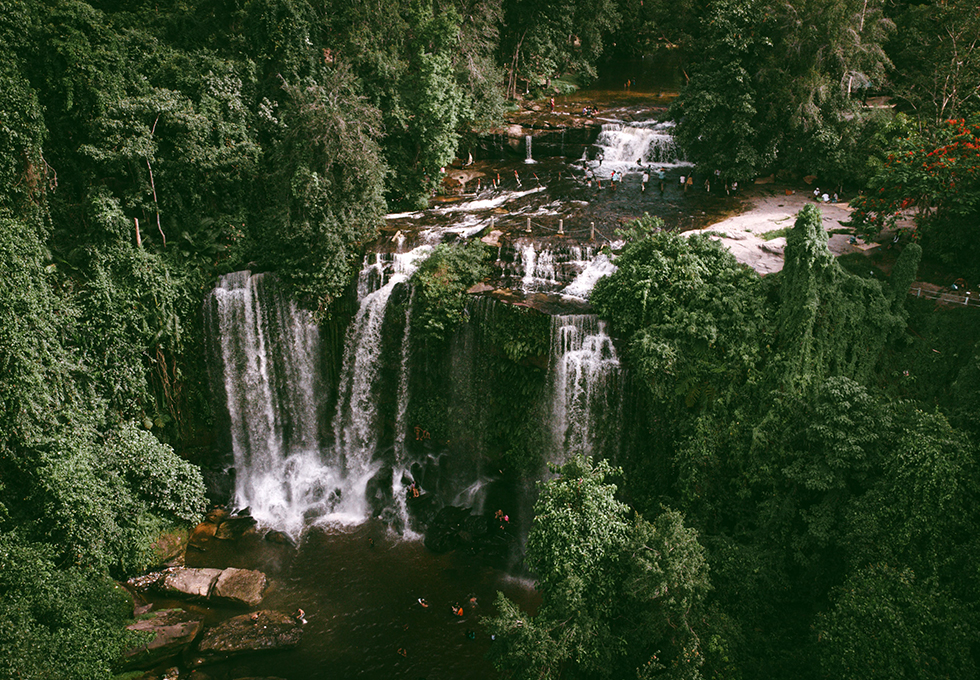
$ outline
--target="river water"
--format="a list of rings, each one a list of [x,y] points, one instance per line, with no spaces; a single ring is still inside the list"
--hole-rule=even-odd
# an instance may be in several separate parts
[[[315,529],[307,532],[296,550],[253,538],[233,547],[188,555],[188,566],[231,566],[264,570],[273,583],[261,607],[290,612],[303,608],[307,619],[303,641],[296,649],[273,654],[255,655],[203,668],[215,680],[267,676],[293,680],[341,680],[349,678],[482,679],[495,676],[486,656],[492,642],[480,624],[481,617],[491,614],[498,590],[531,612],[538,605],[531,583],[486,565],[482,559],[460,551],[435,556],[418,541],[393,536],[376,520],[355,526]],[[464,609],[464,617],[454,616],[450,608],[458,602]],[[241,612],[218,612],[218,618]],[[422,608],[420,598],[430,605]]]

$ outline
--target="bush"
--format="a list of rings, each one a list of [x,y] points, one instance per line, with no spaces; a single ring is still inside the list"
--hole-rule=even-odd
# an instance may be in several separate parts
[[[0,650],[0,677],[28,680],[92,680],[112,677],[113,666],[127,645],[128,634],[124,627],[131,613],[131,601],[124,591],[104,576],[92,571],[76,568],[61,569],[55,563],[57,552],[53,546],[26,542],[13,535],[0,533]]]
[[[138,429],[133,423],[125,423],[107,437],[105,462],[107,469],[118,471],[136,497],[145,504],[148,510],[170,521],[196,522],[202,514],[206,504],[204,483],[199,469],[177,456],[171,447],[158,441],[150,432]]]
[[[413,332],[427,341],[439,342],[448,340],[452,332],[465,318],[466,290],[490,274],[488,260],[491,250],[480,241],[474,241],[461,245],[440,244],[418,269],[411,279],[416,294],[414,311],[412,317]]]

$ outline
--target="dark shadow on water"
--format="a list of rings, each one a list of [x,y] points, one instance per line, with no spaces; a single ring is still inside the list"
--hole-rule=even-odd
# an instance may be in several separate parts
[[[313,528],[305,534],[298,549],[271,544],[254,537],[237,546],[188,555],[189,566],[235,566],[265,569],[272,583],[261,608],[293,612],[302,607],[308,620],[302,643],[294,650],[264,655],[259,654],[203,668],[214,680],[271,675],[289,680],[363,678],[427,678],[482,679],[496,676],[485,656],[492,643],[480,620],[494,612],[492,605],[498,590],[532,611],[538,602],[529,582],[512,577],[483,563],[477,556],[456,552],[436,556],[418,541],[390,536],[379,522],[369,522],[353,528]],[[458,602],[464,609],[463,617],[454,615],[451,608]],[[242,610],[228,610],[228,618]],[[421,606],[420,597],[430,606]]]

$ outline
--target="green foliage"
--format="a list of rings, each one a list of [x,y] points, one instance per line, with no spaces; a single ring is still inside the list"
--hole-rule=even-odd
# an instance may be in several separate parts
[[[607,36],[618,26],[620,18],[616,3],[606,0],[577,0],[573,2],[559,2],[552,0],[546,2],[524,3],[517,0],[504,0],[504,29],[500,43],[502,60],[506,62],[509,70],[507,92],[508,97],[516,98],[518,94],[518,80],[524,81],[527,85],[571,72],[579,73],[588,78],[595,77],[597,62],[605,47]]]
[[[354,79],[346,69],[322,70],[318,80],[282,84],[286,97],[277,115],[270,110],[266,122],[278,138],[268,156],[265,172],[268,192],[262,199],[262,223],[253,227],[252,242],[256,257],[266,266],[277,266],[283,277],[322,309],[343,291],[351,275],[358,245],[372,239],[386,209],[382,191],[386,171],[376,142],[381,133],[378,112],[356,95]]]
[[[437,344],[447,342],[453,330],[465,319],[466,290],[489,275],[489,248],[477,239],[463,244],[440,244],[412,275],[411,284],[415,292],[415,307],[411,321],[414,334],[425,342]]]
[[[730,253],[706,236],[696,235],[687,238],[662,231],[627,245],[616,261],[618,272],[599,281],[590,299],[598,313],[610,320],[614,332],[629,342],[629,356],[657,397],[677,396],[689,407],[704,407],[720,394],[722,381],[749,378],[760,360],[758,340],[766,335],[766,310],[755,290],[759,280],[753,272],[736,262]]]
[[[876,677],[930,679],[974,676],[977,668],[969,650],[976,641],[976,632],[971,629],[963,607],[947,596],[918,583],[910,570],[875,564],[854,574],[835,594],[833,609],[818,618],[818,636],[822,669],[826,676],[845,679]]]
[[[701,655],[691,615],[708,589],[707,564],[695,532],[685,527],[679,513],[665,510],[652,524],[637,516],[630,522],[628,507],[614,499],[616,487],[604,479],[615,471],[604,461],[594,464],[578,456],[556,470],[561,476],[542,485],[527,546],[526,563],[537,576],[543,603],[535,617],[527,617],[501,594],[497,601],[499,614],[487,623],[498,639],[490,653],[497,669],[519,678],[596,677],[618,678],[639,673],[639,677],[699,678]]]
[[[546,358],[550,350],[551,320],[548,316],[528,307],[521,307],[510,305],[499,305],[492,317],[486,319],[482,325],[484,336],[490,345],[503,353],[508,360],[515,363],[523,363],[539,361]]]
[[[0,97],[0,185],[5,189],[0,194],[0,206],[20,208],[30,201],[40,199],[38,195],[44,191],[48,172],[44,165],[41,148],[46,132],[37,95],[18,67],[18,59],[6,57],[0,67],[0,79],[4,84]],[[4,40],[0,39],[0,49],[5,46]]]
[[[781,299],[779,323],[779,344],[786,362],[786,380],[790,384],[803,386],[831,375],[844,375],[860,380],[868,379],[884,347],[905,326],[901,307],[893,311],[878,282],[846,274],[827,248],[827,237],[818,208],[807,205],[800,211],[794,228],[787,237],[784,268],[779,276]]]
[[[778,165],[810,173],[817,172],[838,182],[851,178],[868,152],[854,143],[864,125],[851,100],[855,83],[881,79],[889,63],[881,45],[892,25],[875,2],[843,0],[804,0],[784,4],[765,0],[715,0],[691,13],[701,21],[698,36],[687,48],[698,58],[691,66],[691,79],[670,110],[677,123],[676,136],[692,161],[706,174],[720,169],[723,180],[745,180]]]
[[[925,252],[937,256],[958,273],[973,278],[980,276],[980,269],[976,264],[980,251],[977,222],[980,215],[980,156],[977,151],[980,140],[980,116],[968,119],[949,120],[921,133],[914,133],[898,141],[889,149],[886,162],[871,179],[865,193],[851,202],[855,210],[850,221],[864,233],[875,234],[884,228],[894,226],[898,218],[914,210],[918,234],[921,238]]]
[[[10,533],[0,532],[0,647],[5,651],[0,657],[0,677],[39,680],[91,680],[112,678],[114,666],[129,642],[124,628],[131,613],[131,601],[128,595],[102,574],[89,570],[58,566],[55,556],[57,552],[52,546],[28,543]]]
[[[198,521],[205,509],[205,490],[199,469],[176,456],[170,447],[159,442],[153,435],[130,424],[126,424],[112,432],[106,444],[104,463],[107,473],[120,475],[138,498],[145,503],[148,510],[171,521],[192,523]]]
[[[931,0],[913,3],[896,3],[893,16],[897,28],[886,47],[896,67],[890,78],[893,94],[901,108],[918,119],[920,125],[938,124],[947,119],[961,117],[980,108],[980,44],[975,40],[980,28],[980,18],[968,5]]]

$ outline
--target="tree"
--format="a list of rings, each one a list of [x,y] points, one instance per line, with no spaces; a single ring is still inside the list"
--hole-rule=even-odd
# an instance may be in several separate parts
[[[677,398],[688,407],[703,407],[725,394],[727,381],[745,379],[759,360],[757,341],[765,331],[765,309],[756,289],[761,279],[712,239],[701,235],[686,237],[667,232],[659,232],[627,244],[616,260],[618,272],[599,281],[590,298],[598,314],[609,319],[614,332],[628,342],[630,358],[654,394],[664,401]]]
[[[921,133],[913,133],[890,149],[885,163],[870,181],[864,193],[853,200],[852,224],[866,234],[875,235],[882,229],[892,227],[900,217],[914,210],[914,220],[926,254],[938,256],[947,264],[973,278],[980,274],[977,263],[980,256],[980,133],[980,115],[967,119],[948,120]]]
[[[856,573],[840,588],[835,590],[833,607],[817,619],[817,636],[821,668],[827,676],[846,680],[873,677],[932,679],[974,676],[977,669],[970,651],[977,638],[962,605],[946,595],[918,582],[911,570],[876,563]]]
[[[617,27],[619,19],[616,3],[611,0],[576,0],[572,2],[547,1],[530,3],[519,0],[504,0],[504,30],[501,37],[501,60],[507,64],[508,74],[506,95],[511,98],[518,97],[518,81],[523,80],[527,85],[569,73],[578,73],[587,78],[595,77],[595,64],[604,51],[605,37]]]
[[[808,204],[799,213],[793,230],[787,235],[784,267],[779,276],[781,299],[779,318],[779,345],[786,363],[786,379],[790,385],[804,386],[832,375],[843,375],[862,381],[870,375],[886,342],[904,328],[904,316],[892,311],[890,302],[877,281],[846,273],[827,248],[827,237],[819,209]]]
[[[893,95],[902,109],[915,117],[921,127],[940,125],[944,120],[964,117],[980,108],[980,17],[968,3],[927,0],[918,3],[905,0],[895,3],[894,17],[897,28],[886,47],[896,67],[891,77]]]
[[[707,564],[695,531],[684,527],[681,514],[665,510],[652,524],[637,516],[630,520],[628,507],[615,499],[616,486],[604,481],[614,470],[604,461],[594,464],[578,456],[555,471],[561,476],[542,485],[527,546],[526,564],[537,576],[543,604],[534,618],[525,615],[501,594],[497,595],[498,615],[487,622],[498,639],[490,654],[497,669],[519,678],[600,677],[617,678],[640,673],[641,677],[697,678],[702,660],[693,612],[708,591]]]
[[[691,66],[691,80],[671,108],[681,146],[704,174],[720,169],[723,180],[741,180],[780,166],[810,173],[818,170],[838,182],[852,177],[853,153],[860,152],[847,141],[863,123],[854,117],[858,107],[851,100],[855,78],[863,82],[880,79],[890,64],[880,45],[891,25],[874,2],[859,0],[796,0],[780,3],[763,0],[715,0],[702,12],[697,52],[702,57]]]
[[[387,170],[382,160],[378,140],[382,134],[379,112],[358,95],[354,78],[348,68],[324,68],[317,79],[283,84],[285,98],[277,113],[267,106],[264,121],[274,139],[261,172],[266,190],[255,210],[261,218],[253,227],[252,242],[255,257],[266,267],[275,268],[315,307],[323,309],[345,289],[355,265],[358,245],[372,240],[387,208],[382,194]]]

